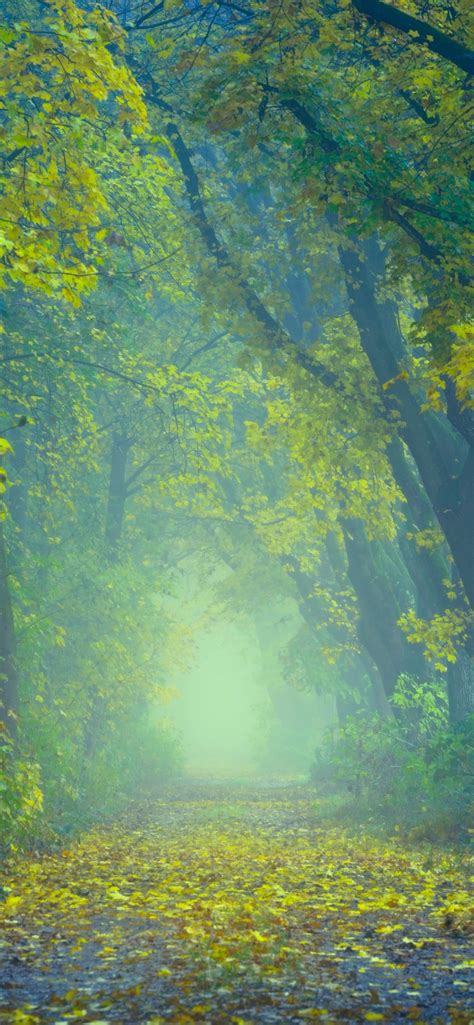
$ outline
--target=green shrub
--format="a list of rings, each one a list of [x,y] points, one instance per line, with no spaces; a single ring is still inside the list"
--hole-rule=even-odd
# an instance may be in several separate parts
[[[122,761],[125,783],[128,792],[133,793],[138,790],[151,791],[160,786],[162,782],[177,774],[182,768],[182,751],[178,736],[174,728],[163,719],[148,713],[138,719],[134,730],[128,733],[122,744]]]
[[[41,818],[43,802],[43,795],[40,783],[40,770],[34,760],[13,750],[13,741],[0,725],[0,852],[5,853],[22,844],[28,835],[34,831],[35,825]]]
[[[11,850],[18,846],[55,844],[66,836],[80,831],[119,812],[135,795],[157,792],[164,782],[180,770],[182,756],[178,738],[174,730],[148,710],[128,717],[118,724],[103,723],[95,738],[94,749],[86,753],[82,735],[72,732],[67,722],[56,721],[49,715],[30,723],[28,741],[35,752],[35,761],[14,750],[10,739],[5,735],[0,745],[0,850]]]
[[[75,766],[75,773],[67,773],[67,766],[63,764],[61,782],[45,780],[45,808],[59,833],[69,833],[109,818],[123,808],[134,796],[158,791],[162,784],[178,772],[181,765],[181,751],[177,735],[174,730],[148,710],[119,724],[100,731],[94,750],[88,757],[81,755],[81,766]]]
[[[319,795],[325,798],[326,812],[351,821],[370,822],[383,828],[402,830],[433,841],[467,839],[474,806],[474,716],[455,726],[448,726],[443,704],[430,687],[402,679],[394,701],[397,717],[384,719],[355,716],[326,738],[316,754],[312,776]]]

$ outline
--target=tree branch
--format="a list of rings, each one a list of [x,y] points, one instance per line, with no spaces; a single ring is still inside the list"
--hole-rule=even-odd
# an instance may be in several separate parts
[[[127,496],[131,494],[130,485],[135,482],[156,459],[157,458],[155,454],[153,454],[138,467],[129,477],[125,482],[125,485]]]
[[[228,334],[228,330],[226,330],[219,333],[216,337],[212,338],[192,352],[181,366],[180,369],[183,373],[195,359],[200,355],[208,351],[216,346],[220,340]]]
[[[423,45],[470,75],[474,73],[474,52],[457,40],[447,35],[439,29],[410,14],[380,0],[352,0],[353,6],[361,13],[375,22],[380,22],[409,35],[412,43],[418,45]]]
[[[436,216],[443,220],[442,216],[424,204],[419,204],[415,201],[388,196],[383,206],[386,218],[399,226],[418,246],[421,253],[425,258],[439,266],[443,264],[443,253],[436,247],[427,241],[424,237],[405,215],[395,207],[395,202],[406,207],[411,207],[427,214],[429,209],[430,216]],[[325,152],[339,154],[341,150],[340,143],[328,136],[314,115],[299,101],[282,97],[279,102],[280,106],[292,113],[309,135],[313,135],[317,138]],[[463,274],[459,274],[459,281],[465,285],[470,283],[470,276]],[[371,194],[373,190],[372,183],[367,181],[367,195]]]
[[[189,153],[177,125],[170,121],[165,128],[183,173],[185,187],[189,203],[197,228],[206,247],[221,269],[231,271],[239,287],[245,306],[259,324],[272,352],[281,351],[294,358],[297,364],[328,387],[342,391],[342,386],[335,374],[313,358],[294,341],[267,309],[247,279],[243,278],[233,264],[227,248],[219,239],[211,223],[209,222],[200,190],[199,181]]]

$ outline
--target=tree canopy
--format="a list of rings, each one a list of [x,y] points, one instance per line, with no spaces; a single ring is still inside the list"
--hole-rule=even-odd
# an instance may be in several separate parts
[[[419,710],[429,694],[446,730],[465,724],[474,711],[474,429],[469,118],[471,58],[466,0],[388,4],[379,0],[199,2],[9,0],[2,6],[0,120],[2,213],[0,227],[2,529],[0,552],[0,661],[5,773],[12,782],[4,813],[8,827],[42,801],[64,822],[81,802],[89,802],[106,763],[111,795],[135,783],[127,749],[132,722],[138,747],[149,727],[146,710],[169,701],[196,638],[165,601],[189,557],[195,566],[220,565],[230,572],[222,615],[248,615],[266,638],[262,611],[281,599],[297,610],[298,628],[278,656],[285,685],[333,696],[342,723],[353,710],[400,721],[407,702]],[[173,761],[173,730],[159,719],[156,744]]]

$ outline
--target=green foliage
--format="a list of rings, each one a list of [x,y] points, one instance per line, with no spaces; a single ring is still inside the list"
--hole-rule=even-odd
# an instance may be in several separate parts
[[[137,794],[155,793],[180,770],[181,758],[178,737],[168,724],[153,717],[148,712],[122,723],[111,730],[104,742],[79,766],[73,754],[70,763],[63,751],[59,768],[61,773],[59,780],[49,772],[45,785],[45,813],[49,827],[60,836],[68,835],[99,821],[105,821],[122,809]]]
[[[112,57],[112,48],[119,54],[124,42],[117,22],[103,10],[85,12],[71,0],[48,0],[46,4],[32,3],[25,19],[18,18],[17,4],[6,4],[7,22],[2,32],[0,59],[1,82],[0,95],[2,148],[6,148],[0,180],[3,202],[3,214],[0,238],[0,286],[21,282],[50,294],[60,290],[64,299],[79,304],[80,294],[94,286],[97,273],[97,236],[108,204],[96,160],[105,140],[117,149],[128,144],[124,126],[142,135],[146,124],[146,112],[138,85],[121,60]]]
[[[42,734],[30,730],[30,742],[36,753],[36,761],[26,754],[14,752],[10,739],[4,735],[0,749],[0,849],[13,851],[32,844],[50,844],[95,822],[107,820],[126,805],[137,793],[155,793],[180,770],[182,758],[178,736],[167,722],[147,711],[110,729],[102,744],[86,758],[82,747],[73,741],[68,728],[60,730],[54,718],[46,719]]]
[[[435,842],[467,840],[474,807],[474,717],[468,717],[461,724],[448,728],[444,695],[430,687],[405,678],[399,683],[394,699],[397,717],[383,719],[355,716],[326,738],[318,750],[312,771],[312,778],[329,814],[347,821],[356,821],[391,831],[399,831]]]
[[[139,717],[133,730],[128,730],[120,742],[121,754],[120,759],[125,787],[130,794],[137,792],[152,793],[159,789],[163,781],[181,770],[183,754],[177,734],[171,724],[157,714],[148,714]]]
[[[12,740],[0,726],[0,852],[10,849],[15,849],[34,833],[41,818],[43,803],[39,766],[33,759],[24,753],[14,751]]]
[[[398,721],[415,742],[419,738],[435,736],[444,730],[448,724],[448,702],[445,688],[439,678],[427,682],[418,680],[402,674],[398,679],[396,688],[392,699],[392,705],[398,717]]]
[[[192,654],[192,631],[167,612],[166,600],[179,562],[189,549],[201,565],[231,565],[234,575],[233,601],[221,594],[221,608],[233,617],[273,601],[276,589],[292,601],[306,625],[283,644],[278,671],[297,688],[348,695],[352,666],[356,701],[365,701],[366,675],[389,646],[384,686],[389,695],[410,641],[441,672],[461,654],[469,661],[472,624],[461,588],[445,569],[439,597],[435,570],[456,550],[445,524],[469,492],[462,475],[472,388],[472,344],[466,300],[469,166],[464,137],[466,94],[456,62],[444,62],[423,43],[371,25],[344,0],[327,10],[314,0],[300,10],[285,2],[275,11],[251,0],[246,14],[230,22],[225,4],[184,5],[178,0],[141,13],[70,0],[5,0],[0,38],[0,136],[2,140],[0,260],[1,315],[0,512],[6,540],[0,663],[6,722],[19,721],[19,747],[5,753],[5,833],[33,831],[42,785],[45,825],[65,832],[119,808],[134,789],[154,786],[179,766],[179,744],[154,718],[173,695],[176,672]],[[456,736],[447,730],[444,693],[405,678],[394,697],[397,720],[358,736],[356,725],[348,726],[333,757],[350,760],[361,740],[358,793],[401,814],[412,786],[429,808],[436,789],[436,765]],[[357,250],[374,277],[374,322],[362,328],[347,300],[354,282],[343,261]],[[411,466],[399,438],[407,394],[411,422],[425,410],[432,467]],[[303,753],[301,723],[289,730],[287,708],[274,687],[271,700],[281,706],[273,729],[292,762]],[[368,330],[396,335],[389,345],[386,381],[363,338]],[[435,480],[430,498],[450,490],[437,524],[421,513],[424,480]],[[438,28],[462,33],[467,0],[455,0],[452,27],[441,8],[432,13]],[[411,486],[400,485],[391,451],[398,441]],[[369,635],[376,614],[388,625],[376,656]],[[371,267],[370,246],[377,237],[386,255]],[[394,766],[393,795],[388,792],[383,759]],[[458,396],[457,412],[446,421],[445,402]],[[351,558],[369,568],[362,583],[350,562]],[[458,708],[460,717],[473,706],[470,695]],[[455,574],[467,581],[460,555]]]

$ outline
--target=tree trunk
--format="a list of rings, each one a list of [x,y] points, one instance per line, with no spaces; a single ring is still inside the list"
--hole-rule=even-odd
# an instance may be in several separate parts
[[[349,718],[354,716],[360,709],[360,707],[355,700],[350,691],[343,692],[337,691],[335,696],[336,702],[336,708],[339,722],[342,727]]]
[[[385,693],[380,672],[364,642],[359,638],[361,642],[361,654],[350,655],[350,663],[341,671],[348,688],[346,693],[338,692],[336,696],[336,704],[339,718],[341,722],[348,716],[354,714],[361,706],[350,695],[351,690],[359,690],[362,695],[362,700],[368,702],[372,710],[376,712],[382,717],[393,713]],[[312,630],[318,618],[317,600],[314,596],[314,583],[309,576],[301,571],[296,560],[290,560],[293,566],[292,575],[300,596],[299,605],[301,614]],[[340,557],[335,542],[329,537],[327,541],[328,557],[337,582],[346,570]],[[337,641],[346,640],[344,628],[333,626],[331,631]],[[366,676],[370,684],[370,690],[367,695],[361,687],[356,684]]]
[[[11,737],[15,738],[17,731],[17,721],[19,706],[17,669],[16,664],[16,648],[14,624],[8,577],[7,560],[3,526],[0,521],[0,719],[4,724]]]
[[[24,429],[15,431],[14,451],[10,458],[12,478],[8,493],[8,506],[11,518],[16,528],[20,539],[24,531],[26,522],[27,510],[28,491],[25,479],[26,475],[26,465],[27,449]]]
[[[401,441],[395,437],[387,448],[394,477],[406,500],[406,504],[403,508],[405,516],[405,524],[398,534],[398,542],[401,554],[416,591],[417,599],[417,612],[425,619],[443,611],[446,606],[446,594],[443,580],[449,577],[450,569],[449,565],[440,552],[418,547],[414,539],[408,538],[408,534],[415,534],[417,530],[433,529],[435,524],[430,503],[417,477],[408,464]]]
[[[417,591],[417,612],[423,618],[428,619],[445,611],[447,602],[443,579],[449,578],[450,568],[438,553],[419,548],[401,532],[399,536],[399,545],[406,566]],[[407,500],[406,511],[408,530],[432,528],[434,524],[429,502],[421,486],[406,461],[400,441],[395,438],[388,449],[395,478]],[[459,651],[456,663],[447,665],[446,679],[450,720],[456,722],[473,711],[474,695],[473,637],[470,636]],[[464,605],[460,601],[457,606],[462,610]]]
[[[351,312],[358,327],[362,345],[380,385],[393,380],[389,388],[381,392],[388,413],[401,419],[400,433],[408,446],[430,501],[444,534],[465,589],[470,604],[474,609],[474,554],[473,531],[474,487],[474,449],[467,447],[472,433],[466,431],[465,418],[458,410],[455,399],[450,395],[448,414],[459,440],[457,465],[449,458],[448,443],[444,444],[439,425],[432,414],[422,412],[420,404],[404,379],[395,380],[403,368],[405,349],[393,301],[377,298],[377,285],[383,283],[383,257],[376,243],[371,240],[364,245],[364,254],[354,249],[340,247],[340,258],[345,277]]]
[[[379,671],[367,650],[364,647],[361,652],[361,658],[371,683],[371,694],[373,711],[377,713],[382,718],[392,717],[394,713],[393,709],[387,697]]]
[[[351,519],[345,522],[344,531],[349,577],[358,599],[360,614],[358,626],[359,639],[370,655],[378,669],[387,699],[392,697],[399,676],[404,673],[418,677],[426,675],[426,668],[422,656],[406,639],[397,623],[401,610],[387,573],[382,573],[377,563],[374,543],[368,542],[363,525],[360,521]]]
[[[447,679],[450,721],[454,725],[468,716],[474,714],[474,658],[466,651],[461,651],[455,664],[448,667]]]
[[[131,441],[124,432],[114,431],[112,438],[112,445],[105,532],[105,539],[109,564],[116,564],[119,559],[119,546],[122,533],[126,499],[128,494],[126,476],[128,454],[131,446]],[[105,700],[96,693],[93,698],[89,717],[84,726],[84,768],[95,755],[104,718]]]
[[[131,441],[123,432],[114,431],[112,439],[111,466],[110,472],[105,536],[110,562],[118,562],[118,546],[121,538],[127,493],[126,471],[128,454],[131,446]]]

